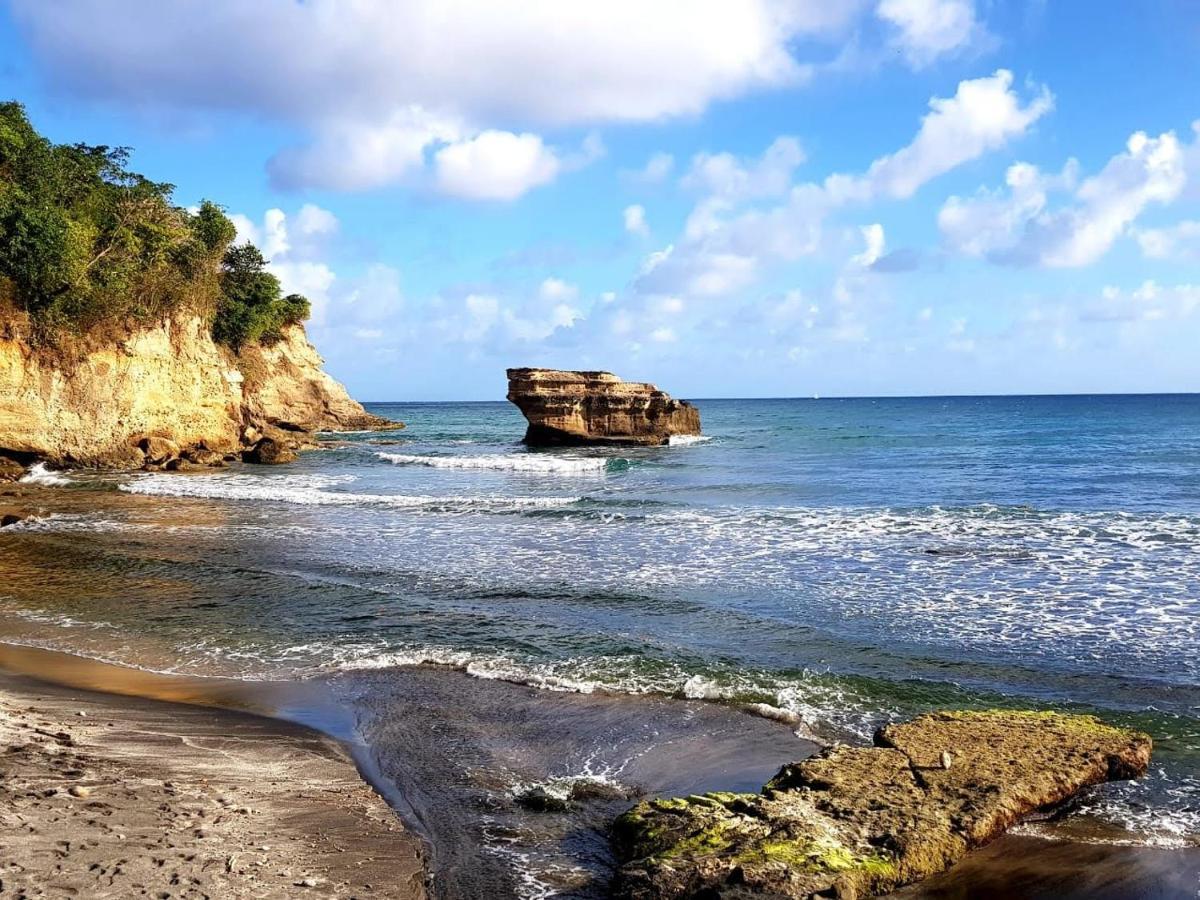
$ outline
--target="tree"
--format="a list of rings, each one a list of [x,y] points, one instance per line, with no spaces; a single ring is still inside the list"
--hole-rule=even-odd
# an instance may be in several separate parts
[[[220,206],[206,199],[193,213],[172,203],[173,185],[150,180],[128,169],[128,148],[81,144],[56,145],[35,131],[20,103],[0,103],[0,296],[27,312],[44,333],[67,329],[82,333],[105,321],[154,318],[185,309],[211,318],[214,337],[233,346],[278,336],[281,328],[308,316],[308,302],[297,294],[282,298],[279,281],[266,268],[266,262],[252,245],[233,246],[237,231]]]

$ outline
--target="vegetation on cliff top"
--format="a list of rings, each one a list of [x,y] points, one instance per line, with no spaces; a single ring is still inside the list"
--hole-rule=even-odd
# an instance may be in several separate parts
[[[108,324],[156,320],[175,311],[195,312],[210,321],[214,338],[236,349],[246,343],[275,338],[284,326],[302,321],[309,315],[309,302],[300,295],[283,296],[279,280],[266,269],[267,262],[253,244],[234,245],[237,230],[219,206],[207,200],[190,210],[173,205],[171,184],[152,181],[127,169],[127,148],[53,143],[34,130],[21,103],[0,103],[0,308],[27,312],[37,337],[48,340],[63,333],[85,334]]]

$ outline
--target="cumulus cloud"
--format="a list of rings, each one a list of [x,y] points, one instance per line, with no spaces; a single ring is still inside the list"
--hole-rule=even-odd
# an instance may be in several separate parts
[[[514,134],[510,132],[490,130],[464,141],[451,144],[437,151],[435,158],[437,183],[443,193],[461,198],[491,200],[511,200],[538,186],[550,183],[559,172],[562,164],[554,151],[544,145],[540,137],[532,133]]]
[[[862,252],[852,258],[852,263],[856,266],[864,268],[871,268],[882,257],[885,246],[885,234],[883,226],[879,223],[863,226],[860,230],[866,246]]]
[[[467,130],[459,119],[434,115],[419,107],[409,106],[391,112],[378,119],[338,116],[316,123],[312,140],[305,145],[284,149],[268,161],[267,170],[274,185],[285,189],[317,187],[346,191],[364,190],[399,182],[424,170],[428,148],[462,139]]]
[[[1154,138],[1138,131],[1129,138],[1125,151],[1112,157],[1098,174],[1079,181],[1077,164],[1071,160],[1060,175],[1047,177],[1031,164],[1019,163],[1007,170],[1007,192],[982,189],[971,198],[950,197],[939,213],[939,228],[950,247],[966,255],[985,257],[999,263],[1053,267],[1081,267],[1100,259],[1148,206],[1168,204],[1180,196],[1186,183],[1185,148],[1171,131]],[[1051,208],[1048,197],[1053,192],[1070,193],[1070,202],[1058,208]],[[1168,235],[1151,235],[1150,248],[1161,248]]]
[[[623,209],[623,221],[626,232],[640,236],[647,236],[649,232],[649,227],[646,219],[644,207],[638,204],[633,204]]]
[[[862,3],[829,4],[818,0],[658,0],[611,0],[605,3],[548,3],[519,0],[445,0],[435,5],[415,0],[307,0],[210,0],[199,8],[147,0],[128,0],[117,18],[105,0],[69,0],[60,4],[14,0],[11,9],[35,56],[58,89],[132,105],[238,111],[303,130],[308,139],[272,159],[271,175],[280,185],[356,189],[405,180],[443,143],[474,142],[495,131],[576,127],[612,122],[646,122],[702,112],[709,104],[759,90],[803,83],[813,71],[791,51],[800,42],[833,41],[861,13]],[[549,168],[542,152],[509,185],[545,177]],[[494,155],[471,147],[450,157],[492,163]],[[464,180],[454,176],[447,183],[460,188]]]
[[[931,98],[929,112],[923,118],[917,134],[911,143],[894,153],[875,160],[863,177],[834,176],[826,185],[831,193],[849,199],[865,200],[874,198],[907,199],[928,181],[988,152],[996,150],[1027,131],[1029,127],[1053,108],[1053,96],[1045,86],[1034,88],[1032,97],[1025,103],[1013,88],[1013,74],[1002,68],[990,76],[960,82],[953,98]]]
[[[636,170],[626,170],[621,173],[625,179],[634,183],[647,184],[659,184],[666,180],[671,174],[674,168],[675,160],[672,154],[664,152],[658,152],[651,155],[643,167]]]
[[[737,158],[731,153],[700,153],[693,159],[689,170],[681,181],[684,187],[729,201],[776,196],[786,192],[791,186],[794,170],[805,161],[806,156],[798,140],[790,136],[782,136],[775,139],[759,158],[748,162]]]
[[[1151,229],[1142,229],[1136,233],[1136,238],[1145,257],[1152,259],[1183,261],[1200,261],[1200,221],[1192,220],[1185,220],[1168,227]]]
[[[874,161],[863,174],[833,174],[821,182],[792,182],[792,172],[805,158],[797,142],[787,137],[776,140],[758,160],[739,160],[727,154],[698,156],[682,183],[705,191],[689,216],[682,235],[674,245],[649,257],[634,285],[640,293],[716,296],[746,288],[771,264],[793,261],[818,252],[824,244],[824,222],[838,208],[880,200],[906,199],[931,180],[1017,138],[1053,106],[1048,89],[1033,87],[1031,99],[1023,100],[1012,85],[1012,74],[1002,69],[991,76],[961,82],[952,98],[934,98],[911,143]]]
[[[914,68],[925,67],[941,57],[959,52],[981,38],[984,33],[977,21],[972,0],[881,0],[876,9],[877,16],[891,27],[891,45],[902,53],[910,66]]]
[[[1079,317],[1086,322],[1121,322],[1132,323],[1187,319],[1200,312],[1200,285],[1183,283],[1171,286],[1159,285],[1155,280],[1148,280],[1132,290],[1110,285],[1103,289],[1099,301],[1086,306]]]
[[[330,266],[319,258],[325,248],[327,240],[339,230],[339,221],[333,213],[313,204],[305,204],[291,217],[281,209],[273,208],[266,211],[258,223],[242,213],[230,214],[236,229],[238,242],[250,241],[260,249],[268,261],[268,269],[279,278],[284,293],[299,293],[308,298],[312,306],[311,322],[318,327],[324,324],[330,301],[330,292],[336,277]]]

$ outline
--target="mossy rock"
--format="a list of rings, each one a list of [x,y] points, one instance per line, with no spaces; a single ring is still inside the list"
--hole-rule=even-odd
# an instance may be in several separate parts
[[[642,900],[756,895],[792,898],[823,896],[854,897],[878,895],[944,870],[969,850],[995,837],[1025,814],[1062,802],[1089,785],[1145,773],[1152,743],[1145,734],[1111,727],[1090,716],[996,710],[992,711],[935,713],[879,730],[873,747],[836,747],[781,769],[759,794],[714,793],[644,801],[619,818],[613,829],[614,846],[623,863],[614,885],[615,896]]]

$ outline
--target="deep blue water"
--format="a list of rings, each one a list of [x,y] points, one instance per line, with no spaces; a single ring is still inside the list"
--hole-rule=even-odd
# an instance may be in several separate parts
[[[283,469],[242,467],[208,475],[141,474],[105,479],[71,476],[83,489],[120,487],[105,511],[30,525],[23,555],[69,553],[88,584],[49,610],[41,569],[0,589],[0,609],[25,640],[169,670],[274,678],[429,662],[553,689],[657,694],[763,704],[799,714],[806,728],[831,737],[861,737],[883,719],[939,706],[1051,706],[1087,710],[1153,731],[1162,770],[1149,782],[1097,799],[1093,812],[1165,841],[1194,841],[1200,826],[1200,404],[1197,396],[1052,397],[699,401],[707,441],[665,448],[531,451],[520,445],[524,419],[506,403],[373,404],[370,411],[408,423],[402,432],[352,435]]]

